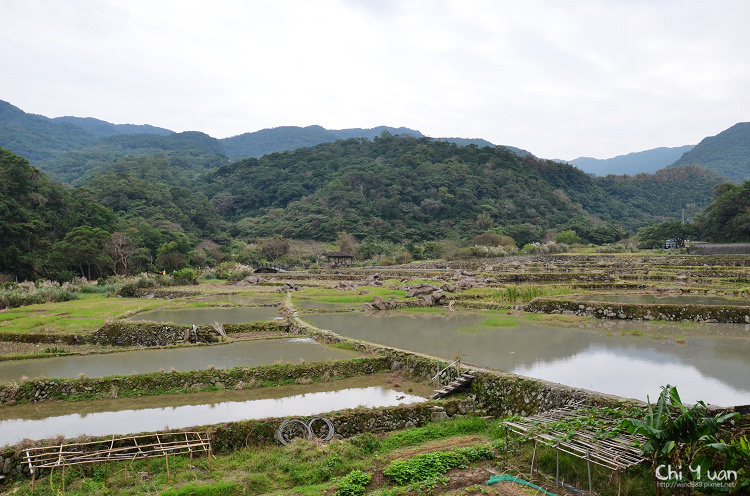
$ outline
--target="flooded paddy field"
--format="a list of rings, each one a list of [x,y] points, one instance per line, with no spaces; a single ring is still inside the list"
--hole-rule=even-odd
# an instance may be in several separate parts
[[[277,305],[284,300],[284,295],[279,293],[234,293],[230,294],[221,294],[211,295],[195,298],[202,301],[225,303],[230,303],[238,305],[258,305],[262,306],[271,305]]]
[[[310,338],[287,338],[281,339],[238,341],[226,344],[207,346],[185,346],[169,348],[149,349],[102,354],[64,356],[23,360],[0,361],[0,382],[19,381],[22,377],[75,378],[83,374],[89,377],[100,377],[112,375],[124,375],[174,369],[179,371],[202,369],[212,366],[222,369],[240,366],[249,367],[279,363],[311,362],[346,359],[362,356],[357,352],[323,345]]]
[[[369,407],[381,407],[425,401],[432,390],[425,386],[399,378],[396,383],[390,375],[380,374],[305,385],[293,385],[234,391],[221,391],[75,402],[49,402],[20,405],[0,409],[0,446],[15,443],[25,438],[44,439],[61,435],[67,438],[83,435],[96,436],[174,429],[241,420],[274,417],[318,415],[333,411],[360,406]]]
[[[683,400],[688,402],[702,400],[715,405],[730,406],[750,404],[750,326],[733,324],[688,324],[667,322],[609,321],[586,319],[571,319],[567,322],[549,317],[514,318],[498,312],[467,312],[439,313],[385,312],[371,314],[353,313],[343,314],[306,314],[304,319],[319,328],[332,330],[346,337],[428,354],[450,361],[458,354],[467,362],[558,383],[641,400],[658,396],[661,385],[678,385]]]
[[[275,308],[267,307],[202,307],[200,308],[175,308],[155,309],[139,313],[133,316],[128,320],[135,321],[150,321],[164,323],[169,322],[184,325],[210,325],[216,322],[224,324],[233,324],[276,319],[278,315]]]

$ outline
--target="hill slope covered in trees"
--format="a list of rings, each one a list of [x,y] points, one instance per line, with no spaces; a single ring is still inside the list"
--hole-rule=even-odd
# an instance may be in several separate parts
[[[734,181],[738,182],[750,179],[750,122],[736,124],[715,136],[705,138],[696,146],[673,163],[671,167],[686,165],[698,165],[722,175]]]
[[[504,148],[460,147],[451,143],[422,138],[385,134],[375,140],[353,139],[232,163],[207,174],[196,187],[215,203],[222,215],[237,223],[237,233],[250,238],[280,234],[290,238],[331,240],[339,231],[347,231],[359,239],[422,240],[465,237],[494,227],[520,242],[537,241],[547,232],[575,222],[591,229],[599,225],[608,225],[611,236],[600,241],[614,241],[622,229],[630,229],[679,215],[680,209],[692,202],[709,202],[712,187],[722,179],[710,174],[697,186],[683,189],[688,193],[675,199],[675,205],[659,201],[681,187],[683,182],[692,184],[690,174],[676,174],[632,191],[626,202],[607,191],[617,189],[617,179],[594,178],[567,164],[540,160],[530,155],[522,158]],[[649,201],[648,210],[637,203]]]

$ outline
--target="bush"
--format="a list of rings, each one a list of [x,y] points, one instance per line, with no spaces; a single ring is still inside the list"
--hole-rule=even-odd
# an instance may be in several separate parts
[[[488,446],[460,448],[447,452],[438,452],[418,454],[408,459],[398,459],[391,462],[383,473],[399,485],[414,483],[434,478],[442,475],[452,468],[465,468],[469,463],[480,460],[495,458],[494,451]]]
[[[197,285],[200,274],[197,270],[189,268],[183,268],[174,272],[172,276],[175,284],[180,285]]]
[[[339,480],[336,496],[360,496],[365,494],[365,488],[371,479],[371,474],[363,472],[359,470],[354,470]]]

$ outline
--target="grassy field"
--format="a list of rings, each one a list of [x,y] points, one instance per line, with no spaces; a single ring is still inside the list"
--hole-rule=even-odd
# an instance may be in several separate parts
[[[109,321],[124,319],[142,311],[158,308],[172,308],[209,306],[207,302],[195,301],[136,298],[120,298],[97,294],[82,294],[79,299],[71,301],[30,305],[6,310],[0,312],[0,332],[14,332],[18,333],[31,332],[58,334],[77,334],[93,332]]]

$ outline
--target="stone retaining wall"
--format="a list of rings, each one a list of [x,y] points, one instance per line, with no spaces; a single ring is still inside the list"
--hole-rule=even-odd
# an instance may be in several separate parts
[[[631,304],[591,301],[588,302],[539,298],[531,301],[523,310],[530,312],[553,314],[560,313],[611,319],[625,319],[712,322],[750,324],[750,306],[738,307],[711,305],[638,304]]]
[[[192,326],[167,324],[128,322],[115,322],[106,324],[96,331],[90,334],[73,335],[69,334],[23,333],[4,332],[0,333],[0,341],[24,343],[43,343],[48,344],[61,343],[73,345],[80,344],[94,344],[120,346],[162,346],[185,342],[185,332],[189,330],[189,342],[215,342],[219,340],[219,333],[211,326],[197,326],[197,333],[198,341],[192,330]],[[260,321],[247,324],[226,324],[222,327],[227,334],[258,332],[288,332],[294,334],[294,329],[289,323],[282,321]]]
[[[371,357],[331,362],[318,362],[303,364],[293,364],[273,365],[249,368],[239,367],[228,369],[210,369],[190,371],[159,372],[124,376],[113,376],[98,378],[58,379],[37,379],[0,385],[0,406],[57,399],[80,400],[187,392],[216,389],[238,389],[290,383],[297,381],[314,381],[329,378],[339,378],[363,375],[389,370],[388,357]]]
[[[106,324],[85,339],[90,342],[102,345],[125,346],[159,346],[187,342],[203,342],[208,343],[220,341],[220,335],[214,327],[206,325],[198,326],[193,332],[193,326],[165,324],[142,322],[114,322]],[[288,323],[283,321],[264,321],[247,324],[223,324],[223,331],[228,334],[236,333],[281,331],[290,332],[290,327]]]

